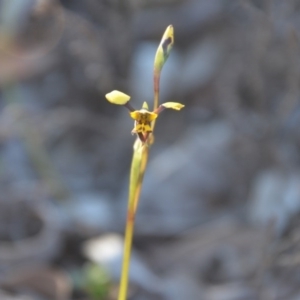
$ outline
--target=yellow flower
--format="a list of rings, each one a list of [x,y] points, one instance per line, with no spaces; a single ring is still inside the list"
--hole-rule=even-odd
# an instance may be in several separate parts
[[[133,130],[132,131],[133,134],[136,133],[142,142],[146,142],[148,138],[150,133],[152,133],[152,121],[156,119],[161,112],[166,108],[170,109],[179,110],[185,106],[181,103],[173,102],[167,102],[162,104],[155,110],[151,112],[148,107],[146,102],[143,103],[142,109],[138,110],[134,110],[130,104],[129,105],[130,96],[127,95],[119,91],[115,90],[105,95],[108,101],[114,104],[120,105],[124,105],[125,107],[129,109],[131,118],[135,121]]]
[[[149,112],[147,103],[145,102],[144,102],[141,110],[138,110],[130,112],[130,114],[131,118],[135,120],[135,124],[132,133],[141,133],[143,134],[152,132],[151,123],[152,121],[158,117],[158,114],[157,114],[153,112]]]

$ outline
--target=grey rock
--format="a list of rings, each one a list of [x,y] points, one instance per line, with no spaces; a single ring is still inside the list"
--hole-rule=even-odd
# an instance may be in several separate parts
[[[185,299],[194,300],[203,299],[203,291],[193,275],[187,270],[175,270],[177,271],[167,276],[164,282],[165,291],[164,292],[164,300],[178,300]]]
[[[135,17],[133,24],[134,33],[139,38],[147,39],[160,36],[162,31],[168,24],[173,24],[176,29],[176,38],[183,40],[184,39],[190,42],[194,38],[199,36],[199,32],[214,22],[216,23],[220,18],[224,17],[225,8],[224,1],[220,0],[190,0],[188,1],[182,1],[182,3],[178,5],[174,5],[171,10],[168,5],[163,6],[159,5],[157,7],[149,8],[145,10],[141,10]],[[151,24],[151,26],[147,25]]]
[[[300,174],[297,172],[286,173],[278,169],[271,169],[263,172],[257,177],[253,185],[249,200],[251,209],[250,210],[250,218],[254,223],[267,224],[272,221],[275,221],[275,230],[280,233],[286,228],[291,217],[298,213],[300,209]]]
[[[113,227],[114,219],[115,218],[112,203],[109,196],[103,192],[103,194],[94,192],[95,193],[83,193],[75,196],[76,197],[69,200],[65,201],[61,204],[61,217],[64,222],[65,226],[75,232],[90,236],[92,234],[109,230]]]
[[[211,287],[207,289],[207,291],[205,299],[210,300],[249,300],[254,299],[256,298],[252,290],[248,287],[238,283],[226,283],[228,284],[216,285]]]
[[[180,91],[184,95],[207,83],[212,77],[218,69],[221,60],[222,50],[222,46],[220,42],[216,39],[210,37],[200,41],[190,47],[184,54],[182,62],[182,66],[178,72],[180,74],[180,78],[178,91]]]

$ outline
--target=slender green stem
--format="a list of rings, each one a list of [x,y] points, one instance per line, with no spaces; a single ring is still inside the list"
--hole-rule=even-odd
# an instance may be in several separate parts
[[[126,300],[127,295],[128,285],[129,270],[131,251],[132,245],[132,241],[134,229],[134,223],[135,215],[134,211],[130,208],[128,208],[125,235],[124,253],[123,256],[122,270],[121,277],[119,295],[118,300]]]
[[[130,174],[129,197],[125,235],[123,258],[121,277],[119,295],[118,300],[126,300],[128,287],[128,282],[130,262],[132,243],[133,234],[134,230],[135,216],[138,205],[142,184],[148,158],[148,145],[142,143],[137,139],[136,143],[134,147],[134,151],[132,161]]]
[[[154,103],[153,112],[156,108],[157,109],[159,102],[159,91],[160,87],[159,89],[160,77],[160,71],[154,70]]]
[[[154,78],[153,76],[154,82],[154,102],[153,111],[154,111],[158,108],[159,102],[160,79],[160,71],[155,69],[154,70]],[[154,131],[156,120],[153,120],[152,123],[152,131]]]

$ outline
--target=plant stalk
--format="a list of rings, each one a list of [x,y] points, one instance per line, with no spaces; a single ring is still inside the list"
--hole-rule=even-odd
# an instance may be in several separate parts
[[[128,289],[128,283],[130,262],[133,234],[134,231],[135,217],[138,205],[141,189],[148,158],[148,149],[149,149],[147,144],[142,144],[140,140],[137,139],[134,146],[134,150],[131,167],[130,176],[129,200],[127,212],[124,247],[122,268],[120,286],[119,295],[118,300],[126,300]]]

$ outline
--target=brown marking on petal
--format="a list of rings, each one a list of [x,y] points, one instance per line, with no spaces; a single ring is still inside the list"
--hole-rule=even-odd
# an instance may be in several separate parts
[[[151,123],[147,121],[145,122],[140,122],[136,121],[135,124],[135,126],[133,130],[134,133],[141,133],[152,132]]]
[[[144,123],[148,120],[148,115],[144,113],[141,113],[139,120],[139,122]]]
[[[172,43],[172,37],[168,37],[162,44],[162,46],[163,52],[166,57],[167,54],[167,50],[168,46]]]

